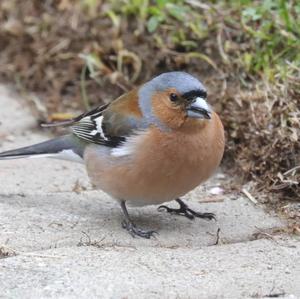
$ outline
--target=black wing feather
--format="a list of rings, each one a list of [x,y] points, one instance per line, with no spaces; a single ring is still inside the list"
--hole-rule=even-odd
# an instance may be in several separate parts
[[[41,125],[44,127],[69,126],[71,127],[71,132],[79,138],[85,141],[96,144],[103,145],[110,147],[115,147],[119,145],[127,139],[122,136],[111,136],[107,133],[105,129],[105,125],[103,122],[104,117],[103,112],[108,108],[109,104],[107,104],[95,108],[74,118],[65,121],[46,124]]]
[[[104,145],[110,147],[115,147],[119,145],[126,140],[124,136],[111,136],[107,133],[105,129],[105,125],[103,121],[104,119],[103,113],[108,106],[109,105],[103,105],[105,106],[98,107],[76,118],[74,123],[71,127],[72,132],[78,137],[84,140],[95,144]]]

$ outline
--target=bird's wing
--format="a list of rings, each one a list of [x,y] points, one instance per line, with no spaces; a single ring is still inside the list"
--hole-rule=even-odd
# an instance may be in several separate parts
[[[71,126],[71,131],[79,138],[92,143],[113,147],[117,146],[121,143],[125,141],[125,136],[119,135],[112,135],[108,132],[107,132],[105,123],[107,122],[105,115],[105,108],[102,110],[100,107],[92,112],[87,113]]]
[[[91,143],[103,145],[111,147],[116,147],[125,141],[127,137],[131,135],[136,130],[145,128],[141,113],[138,106],[137,100],[137,96],[135,92],[131,92],[122,96],[110,104],[100,106],[90,111],[70,120],[51,125],[49,126],[60,125],[68,125],[75,136],[83,140]]]

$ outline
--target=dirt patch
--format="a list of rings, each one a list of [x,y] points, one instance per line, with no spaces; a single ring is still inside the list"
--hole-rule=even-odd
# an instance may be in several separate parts
[[[4,258],[13,257],[11,256],[16,256],[16,254],[12,249],[5,246],[1,246],[0,244],[0,259]]]

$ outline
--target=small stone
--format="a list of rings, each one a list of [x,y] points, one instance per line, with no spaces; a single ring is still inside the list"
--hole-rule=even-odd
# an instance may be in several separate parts
[[[211,188],[208,192],[213,195],[219,195],[224,193],[224,189],[220,187],[215,187]]]
[[[7,135],[5,139],[6,141],[11,142],[15,141],[15,137],[12,135]]]

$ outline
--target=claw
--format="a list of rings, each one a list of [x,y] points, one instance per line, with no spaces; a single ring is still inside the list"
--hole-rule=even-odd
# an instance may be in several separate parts
[[[143,230],[135,226],[135,225],[131,220],[128,213],[126,206],[125,201],[121,201],[121,207],[125,217],[125,219],[122,223],[122,227],[128,231],[132,237],[138,236],[144,238],[149,239],[156,234],[158,234],[156,231],[150,230],[149,231]]]
[[[196,212],[192,210],[189,208],[187,209],[194,217],[201,218],[209,220],[212,220],[216,221],[216,215],[213,213],[204,213]]]
[[[122,223],[122,227],[128,231],[132,237],[134,237],[138,236],[143,238],[150,239],[152,236],[155,237],[155,234],[159,234],[156,231],[152,230],[147,231],[136,227],[132,222],[129,222],[125,220]]]
[[[167,206],[163,205],[160,206],[156,209],[161,212],[163,211],[170,212],[171,212],[172,209]]]
[[[210,220],[215,220],[216,222],[216,218],[215,214],[211,213],[202,213],[194,211],[187,206],[182,200],[178,199],[176,199],[180,206],[178,209],[169,208],[168,206],[162,205],[158,207],[158,211],[165,211],[168,213],[180,215],[184,216],[191,220],[193,220],[195,217]]]

